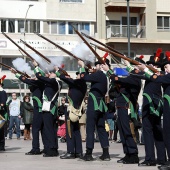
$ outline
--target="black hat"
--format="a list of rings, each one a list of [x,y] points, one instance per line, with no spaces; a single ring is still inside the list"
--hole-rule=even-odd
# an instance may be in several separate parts
[[[143,60],[144,56],[142,54],[140,57],[136,57],[135,60],[143,64],[145,64],[145,61]]]
[[[110,62],[106,57],[108,56],[108,52],[106,52],[104,56],[103,55],[102,59],[110,68],[111,64],[110,66]],[[95,67],[97,64],[103,64],[99,61],[96,61],[95,63]]]
[[[166,56],[163,60],[162,63],[161,68],[164,72],[164,67],[166,64],[170,64],[170,51],[167,51],[165,52]]]
[[[161,65],[164,55],[162,52],[162,49],[160,48],[158,48],[155,54],[153,55],[155,56],[150,56],[150,60],[145,63],[150,64],[161,66]]]
[[[79,75],[81,73],[78,71],[77,70],[76,75]]]

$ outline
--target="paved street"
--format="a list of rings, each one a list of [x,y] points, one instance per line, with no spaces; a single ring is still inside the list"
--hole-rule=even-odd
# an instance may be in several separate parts
[[[116,163],[119,158],[123,156],[122,149],[122,145],[117,143],[111,143],[110,141],[110,147],[111,161],[107,162],[103,162],[98,160],[91,162],[85,162],[77,159],[67,160],[62,160],[58,157],[49,158],[45,158],[41,155],[31,156],[25,155],[25,152],[29,151],[31,147],[31,142],[33,141],[24,141],[23,138],[19,140],[15,139],[10,140],[6,140],[6,151],[4,152],[0,152],[0,169],[3,170],[57,170],[75,170],[79,169],[83,170],[87,169],[92,170],[104,170],[109,169],[128,170],[126,169],[134,170],[138,169],[142,170],[145,169],[154,170],[158,168],[156,167],[146,167],[148,168],[139,167],[136,165],[125,165]],[[95,142],[94,157],[98,157],[101,153],[100,144]],[[59,143],[59,149],[60,155],[64,152],[66,151],[66,143]],[[140,160],[144,160],[144,148],[143,146],[139,146],[139,152]],[[83,143],[83,148],[85,152],[85,143]]]

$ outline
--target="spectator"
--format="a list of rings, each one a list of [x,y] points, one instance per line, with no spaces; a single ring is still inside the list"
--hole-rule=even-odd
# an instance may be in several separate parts
[[[31,140],[30,132],[30,128],[32,123],[33,117],[33,107],[30,102],[30,98],[27,94],[26,96],[24,96],[22,105],[21,105],[22,107],[21,108],[23,115],[22,113],[23,122],[25,126],[24,133],[24,140]]]
[[[21,113],[21,102],[18,98],[17,100],[17,95],[14,91],[12,94],[12,100],[11,100],[7,103],[9,115],[10,116],[9,129],[9,139],[12,139],[12,129],[14,125],[14,123],[15,123],[17,135],[17,139],[20,139],[20,119],[22,114]]]
[[[81,136],[82,140],[82,142],[85,142],[86,140],[86,117],[87,103],[88,101],[86,97],[84,100],[84,101],[82,109],[82,115],[79,121],[80,129]]]

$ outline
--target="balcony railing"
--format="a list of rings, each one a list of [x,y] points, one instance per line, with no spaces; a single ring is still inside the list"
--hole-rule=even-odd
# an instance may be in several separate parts
[[[106,0],[106,4],[108,2],[125,2],[126,1],[127,3],[127,0]],[[132,1],[135,2],[146,2],[146,0],[130,0],[131,3]]]
[[[124,38],[126,37],[127,39],[127,25],[108,25],[106,28],[106,36],[107,38],[116,37],[120,37]],[[130,26],[130,36],[133,38],[146,38],[145,27],[143,26]]]

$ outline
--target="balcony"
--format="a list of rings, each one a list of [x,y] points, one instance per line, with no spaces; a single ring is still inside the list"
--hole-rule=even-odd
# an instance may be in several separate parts
[[[105,3],[106,10],[109,11],[114,10],[116,8],[118,10],[117,8],[120,7],[127,7],[127,0],[106,0]],[[131,8],[144,8],[146,7],[146,0],[130,0],[129,3]],[[136,9],[131,9],[132,11],[135,10],[138,10]]]
[[[109,39],[114,37],[115,38],[127,38],[127,25],[108,25],[106,28],[106,38]],[[131,38],[139,39],[146,38],[145,26],[130,26],[130,34]]]

